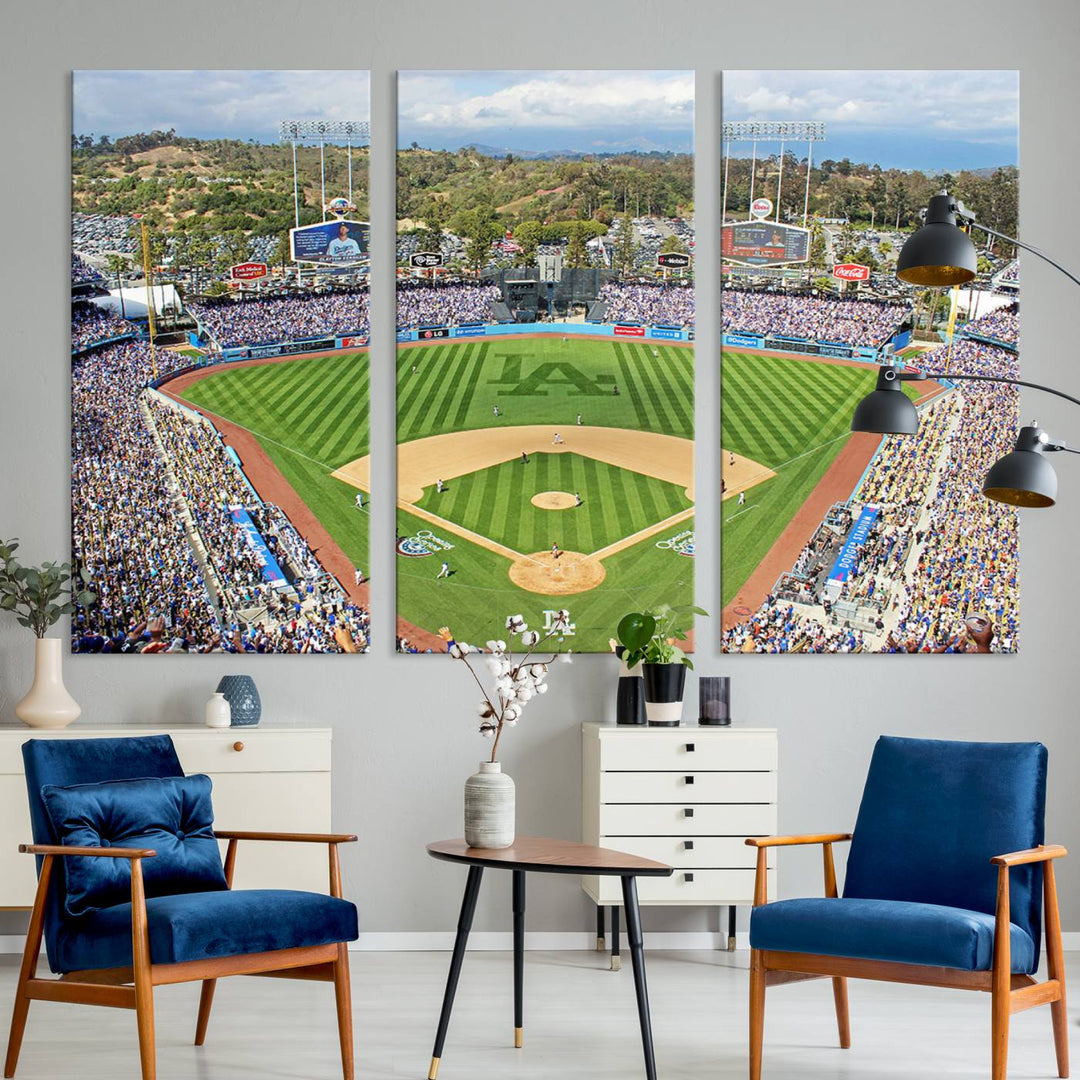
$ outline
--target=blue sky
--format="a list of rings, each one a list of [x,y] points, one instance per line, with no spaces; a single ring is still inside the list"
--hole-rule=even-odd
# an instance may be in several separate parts
[[[425,148],[454,150],[471,143],[527,151],[571,150],[581,152],[615,152],[633,149],[689,152],[693,147],[693,71],[428,71],[400,72],[398,79],[398,146],[406,146],[415,141]]]
[[[1018,72],[997,70],[915,71],[726,71],[723,76],[723,120],[818,120],[826,122],[826,141],[814,149],[815,160],[848,158],[888,167],[913,168],[931,172],[1018,164]],[[733,156],[749,156],[750,146],[733,149]],[[803,157],[805,147],[795,150]]]
[[[261,142],[277,142],[279,120],[292,119],[368,120],[370,114],[368,73],[364,71],[75,71],[73,78],[73,133],[116,136],[174,127],[178,134],[190,137],[252,139]]]

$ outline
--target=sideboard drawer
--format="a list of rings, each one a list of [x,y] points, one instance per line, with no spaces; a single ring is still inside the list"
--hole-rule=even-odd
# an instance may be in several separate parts
[[[725,732],[719,735],[707,731],[704,736],[694,729],[667,731],[652,729],[629,737],[605,739],[602,746],[601,767],[604,771],[775,771],[777,767],[777,743],[773,734]]]
[[[692,837],[654,837],[602,836],[601,845],[680,868],[721,869],[755,869],[757,850],[746,845],[745,838],[720,836]],[[773,849],[768,851],[768,867],[775,865]]]
[[[331,739],[330,732],[277,731],[237,728],[231,728],[220,732],[171,733],[175,748],[185,773],[266,772],[331,772]]]
[[[644,905],[681,905],[686,906],[753,905],[755,871],[751,869],[676,870],[672,876],[665,878],[637,878],[638,901]],[[583,879],[586,889],[598,904],[622,905],[621,883],[617,877],[594,877]],[[769,869],[767,876],[769,896],[775,896],[775,869]]]
[[[740,838],[740,842],[747,837],[772,835],[775,829],[776,808],[770,804],[692,804],[683,805],[665,803],[661,804],[607,804],[600,808],[599,832],[610,837],[639,836],[728,836]]]
[[[714,803],[751,803],[770,804],[776,801],[777,779],[774,772],[720,773],[688,771],[684,772],[603,772],[599,778],[601,803],[680,803],[688,806],[691,802]]]

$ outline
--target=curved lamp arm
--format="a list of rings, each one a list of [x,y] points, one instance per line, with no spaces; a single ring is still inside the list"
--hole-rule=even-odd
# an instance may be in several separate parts
[[[990,235],[1001,239],[1035,255],[1057,269],[1076,284],[1080,286],[1080,279],[1040,249],[1012,237],[1008,236],[975,220],[971,221],[972,226]]]

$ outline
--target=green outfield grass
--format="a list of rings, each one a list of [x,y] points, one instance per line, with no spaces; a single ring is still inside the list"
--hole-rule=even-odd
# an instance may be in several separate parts
[[[579,412],[585,425],[660,432],[693,438],[693,351],[654,343],[568,340],[556,336],[485,341],[456,340],[441,344],[399,348],[397,360],[398,443],[448,432],[534,424],[575,426]],[[461,639],[482,642],[493,635],[507,614],[521,612],[532,625],[543,626],[543,609],[567,608],[578,627],[572,646],[582,651],[605,651],[619,618],[630,610],[664,603],[691,603],[693,560],[656,543],[694,528],[691,520],[605,559],[606,578],[598,588],[572,596],[544,597],[521,589],[508,580],[509,560],[400,510],[397,525],[404,536],[429,528],[454,547],[444,555],[398,559],[397,610],[407,621],[431,631],[448,624]],[[683,491],[671,485],[570,454],[537,454],[528,468],[513,461],[452,482],[441,497],[428,490],[420,506],[524,553],[548,548],[555,539],[564,549],[590,552],[688,507]],[[542,511],[529,504],[530,495],[543,490],[580,491],[587,504],[578,510]],[[454,572],[447,581],[434,579],[444,558]]]
[[[724,352],[722,358],[722,448],[748,457],[773,469],[778,475],[746,491],[746,505],[739,507],[734,497],[722,503],[722,600],[726,606],[772,546],[841,450],[848,437],[852,412],[857,401],[875,386],[874,370],[750,353]]]
[[[368,358],[366,353],[333,353],[305,359],[249,367],[223,367],[186,389],[183,398],[252,432],[271,459],[354,564],[368,570],[369,515],[355,507],[356,489],[330,475],[333,470],[369,452]]]
[[[564,344],[558,336],[477,342],[462,338],[443,344],[399,348],[397,363],[398,411],[398,442],[407,442],[433,434],[472,429],[544,423],[574,425],[580,412],[583,424],[662,432],[686,438],[693,438],[693,357],[691,349],[660,345],[571,339]],[[493,416],[496,403],[501,415]]]
[[[679,486],[571,453],[535,453],[527,465],[517,459],[449,481],[441,494],[430,486],[416,505],[524,554],[549,548],[556,541],[561,549],[589,554],[650,525],[666,519],[693,505]],[[583,506],[562,510],[541,509],[531,503],[532,496],[549,490],[581,494]]]

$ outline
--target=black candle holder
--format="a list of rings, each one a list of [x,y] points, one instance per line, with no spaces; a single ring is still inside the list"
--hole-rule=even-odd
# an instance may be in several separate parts
[[[727,726],[731,724],[730,703],[730,677],[722,676],[701,676],[699,680],[699,726]]]

